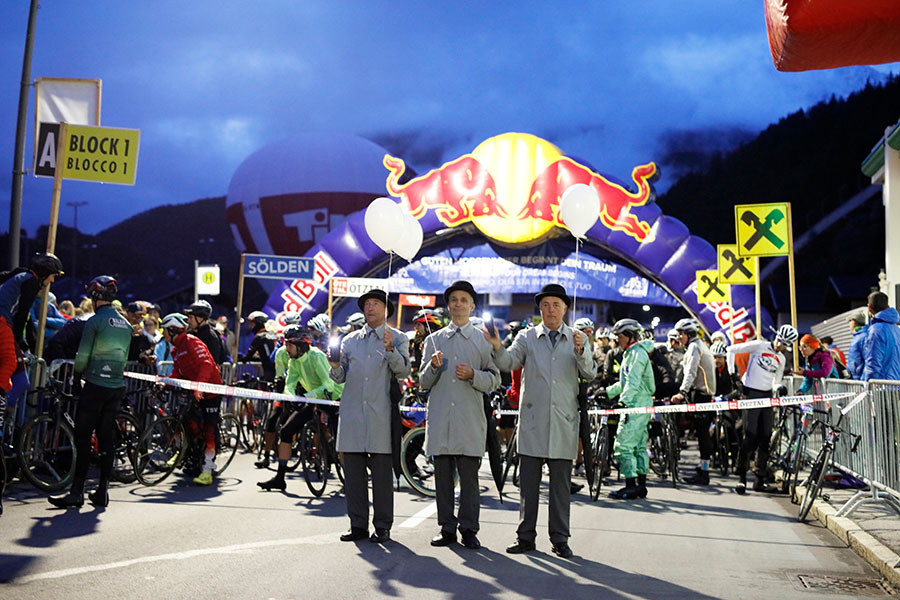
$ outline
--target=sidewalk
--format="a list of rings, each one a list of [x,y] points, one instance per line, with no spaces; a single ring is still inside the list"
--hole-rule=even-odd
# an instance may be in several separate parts
[[[850,489],[839,489],[827,484],[821,496],[816,500],[810,512],[809,520],[817,519],[881,573],[893,586],[900,587],[900,515],[887,504],[864,504],[858,507],[847,517],[835,517],[836,512],[858,491]],[[806,488],[798,487],[796,494],[801,497]]]

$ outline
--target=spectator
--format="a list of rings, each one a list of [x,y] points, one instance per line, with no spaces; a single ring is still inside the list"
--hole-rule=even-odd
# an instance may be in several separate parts
[[[831,354],[834,360],[840,361],[842,365],[846,366],[847,360],[843,352],[834,344],[834,339],[830,336],[823,336],[819,340]]]
[[[801,355],[805,358],[807,369],[798,368],[793,371],[794,375],[803,376],[804,380],[798,391],[799,394],[805,394],[811,390],[818,391],[817,381],[822,378],[831,377],[835,371],[833,361],[830,352],[823,348],[819,340],[810,334],[805,334],[800,339],[799,347]]]
[[[868,327],[866,320],[866,314],[861,311],[852,316],[849,320],[850,329],[854,332],[853,333],[849,349],[849,361],[847,365],[853,379],[862,379],[864,367],[864,353],[865,343]]]
[[[900,320],[900,315],[897,310],[889,306],[887,295],[881,292],[872,292],[868,298],[868,310],[871,318],[865,338],[863,380],[868,381],[873,379],[890,380],[900,380],[900,330],[897,325]]]
[[[78,309],[81,310],[81,314],[92,315],[94,311],[92,302],[90,298],[84,297],[80,303]]]
[[[217,366],[229,360],[223,339],[209,321],[212,311],[211,305],[205,300],[201,299],[184,309],[183,313],[187,316],[191,333],[201,340],[208,348]]]
[[[234,331],[228,328],[228,316],[222,315],[218,317],[215,327],[216,331],[222,336],[228,355],[232,357],[237,357],[238,353],[235,345],[236,337]]]
[[[155,364],[155,356],[153,353],[154,345],[148,337],[143,334],[142,319],[143,321],[143,309],[138,302],[131,302],[125,306],[124,313],[124,317],[132,327],[132,336],[128,356],[128,361],[139,361],[144,364]]]

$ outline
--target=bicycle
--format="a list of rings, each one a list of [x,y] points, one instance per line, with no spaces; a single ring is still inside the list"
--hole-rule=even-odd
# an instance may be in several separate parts
[[[202,436],[193,434],[195,420],[194,397],[190,392],[179,391],[175,396],[176,406],[173,414],[168,414],[159,418],[142,433],[138,442],[133,465],[136,479],[145,486],[153,486],[162,482],[177,468],[184,467],[186,471],[199,473],[204,459],[205,441]],[[212,474],[219,477],[231,463],[240,443],[239,423],[232,413],[220,414],[215,436],[216,466]]]
[[[261,451],[261,443],[264,433],[266,413],[261,407],[264,401],[247,398],[239,398],[239,402],[236,417],[240,426],[241,440],[245,448],[250,452]],[[272,384],[256,376],[248,376],[236,382],[234,387],[267,391],[272,391]]]
[[[319,406],[313,405],[313,417],[303,427],[299,436],[304,477],[308,487],[315,496],[320,497],[324,492],[333,465],[340,482],[344,483],[343,469],[340,457],[336,449],[336,433],[332,424],[330,415]]]
[[[808,477],[805,482],[806,489],[800,504],[798,519],[801,522],[805,522],[814,501],[821,491],[823,486],[827,467],[833,459],[834,450],[841,436],[845,433],[855,440],[851,448],[851,452],[855,452],[862,437],[840,427],[844,416],[850,408],[865,396],[860,394],[860,397],[846,408],[841,407],[841,412],[836,424],[832,425],[825,421],[818,420],[814,422],[810,430],[810,436],[819,427],[824,429],[825,438],[822,447],[814,460]],[[823,495],[824,500],[828,501],[828,495]]]
[[[739,458],[740,445],[738,439],[734,418],[728,410],[716,411],[713,424],[713,434],[714,450],[710,467],[719,470],[722,476],[726,476],[730,469],[735,469]],[[717,402],[727,401],[724,397],[713,400]]]
[[[20,430],[16,442],[16,455],[21,474],[24,478],[41,491],[52,493],[60,491],[68,486],[74,477],[76,454],[74,435],[74,422],[66,407],[74,398],[63,394],[60,389],[60,382],[53,380],[47,387],[31,390],[29,394],[39,394],[50,403],[45,412],[36,415],[27,421]]]
[[[608,475],[610,467],[609,455],[610,449],[610,439],[608,427],[608,415],[597,415],[595,426],[592,431],[591,438],[593,453],[593,463],[591,467],[593,471],[592,483],[589,488],[590,496],[593,502],[598,499],[603,480]]]

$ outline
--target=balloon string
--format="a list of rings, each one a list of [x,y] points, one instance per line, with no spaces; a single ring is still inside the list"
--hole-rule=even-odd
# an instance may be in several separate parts
[[[578,267],[579,263],[578,263],[580,239],[576,237],[575,240],[576,241],[575,248],[575,275],[574,279],[573,302],[572,317],[571,315],[572,324],[573,329],[576,318],[577,292],[577,276],[579,268]]]
[[[389,263],[387,277],[385,295],[386,299],[388,299],[390,289],[390,282],[389,282],[391,274],[392,266],[393,251],[389,251]],[[385,323],[387,323],[388,315],[388,305],[386,301],[385,306]]]

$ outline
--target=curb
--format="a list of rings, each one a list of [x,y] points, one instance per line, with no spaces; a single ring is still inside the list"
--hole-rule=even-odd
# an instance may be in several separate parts
[[[894,587],[900,589],[900,569],[894,566],[900,564],[900,556],[861,528],[858,524],[848,518],[835,516],[837,512],[835,508],[822,499],[816,498],[810,512],[810,517],[815,518],[879,572]],[[795,497],[799,500],[806,488],[798,486],[795,492]]]

